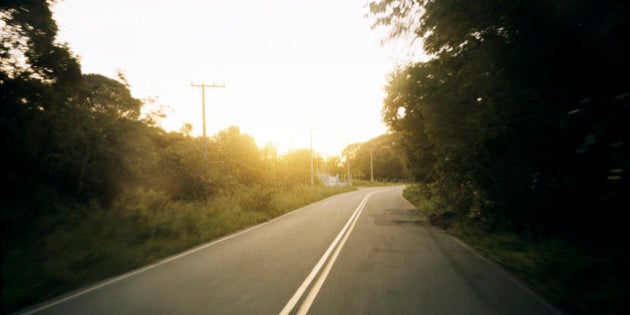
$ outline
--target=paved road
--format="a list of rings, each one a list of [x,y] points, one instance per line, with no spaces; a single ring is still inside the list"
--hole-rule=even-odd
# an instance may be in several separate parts
[[[201,246],[153,265],[102,282],[23,311],[38,314],[292,314],[299,313],[322,314],[560,314],[556,310],[500,268],[482,258],[464,245],[438,229],[428,226],[425,218],[401,197],[402,187],[364,189],[332,197],[266,223]]]

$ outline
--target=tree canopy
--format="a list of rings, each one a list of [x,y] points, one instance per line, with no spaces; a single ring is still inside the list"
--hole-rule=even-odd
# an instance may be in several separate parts
[[[404,182],[411,178],[408,167],[408,162],[402,150],[399,134],[394,134],[387,133],[362,143],[351,144],[344,149],[343,154],[351,165],[351,173],[354,179],[374,180],[381,182]],[[340,173],[345,175],[345,170]]]
[[[625,42],[630,19],[628,4],[620,1],[485,1],[465,2],[454,0],[395,1],[371,1],[369,8],[375,20],[375,27],[388,27],[392,38],[412,37],[423,41],[424,49],[433,57],[429,61],[406,65],[391,74],[384,103],[383,118],[390,128],[399,135],[415,178],[426,184],[426,190],[434,201],[435,217],[458,217],[488,225],[507,224],[517,229],[527,226],[541,228],[551,232],[585,238],[584,231],[595,227],[601,237],[619,229],[612,228],[627,201],[620,191],[627,191],[628,147],[630,133],[624,122],[629,118],[629,49]]]

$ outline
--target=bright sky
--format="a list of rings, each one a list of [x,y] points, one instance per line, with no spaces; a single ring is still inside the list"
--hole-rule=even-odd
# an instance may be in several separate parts
[[[134,96],[141,99],[155,97],[168,116],[162,123],[163,129],[177,131],[186,123],[194,124],[193,134],[202,135],[201,89],[192,87],[190,83],[225,84],[225,88],[206,89],[207,132],[209,136],[232,125],[253,136],[261,147],[270,142],[283,153],[290,149],[310,148],[310,131],[312,127],[313,149],[325,155],[338,155],[348,143],[363,142],[387,132],[380,115],[387,76],[398,63],[408,60],[409,48],[388,44],[384,46],[380,44],[385,35],[384,30],[371,30],[372,18],[365,17],[367,0],[342,1],[336,0],[303,1],[295,0],[178,0],[61,0],[52,7],[59,26],[58,42],[67,42],[80,59],[84,73],[98,73],[114,78],[118,68],[125,73]]]

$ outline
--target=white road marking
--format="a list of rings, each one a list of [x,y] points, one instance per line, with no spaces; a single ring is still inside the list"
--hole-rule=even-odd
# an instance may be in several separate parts
[[[334,250],[334,253],[324,270],[300,307],[297,314],[306,314],[318,293],[338,255],[350,234],[370,196],[383,191],[376,191],[370,193],[364,197],[347,222],[309,274],[279,314],[282,315],[288,315],[292,311],[322,267]]]
[[[340,252],[353,229],[356,224],[361,213],[364,208],[366,203],[365,202],[360,209],[357,215],[354,219],[350,227],[340,243],[336,248],[331,258],[313,286],[297,312],[298,315],[307,314],[307,313],[320,290],[328,275]],[[367,198],[365,201],[367,202]]]

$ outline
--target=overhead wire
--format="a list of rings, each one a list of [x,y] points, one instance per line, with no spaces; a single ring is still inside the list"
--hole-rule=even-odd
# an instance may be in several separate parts
[[[64,31],[69,31],[98,46],[103,49],[96,48],[90,52],[90,55],[94,54],[110,60],[132,63],[136,67],[140,67],[142,71],[154,74],[160,74],[155,65],[157,61],[152,60],[144,54],[140,53],[102,35],[79,23],[65,16],[55,12],[54,16],[64,21]],[[170,67],[182,70],[186,68],[182,63],[172,60],[168,62]],[[114,58],[112,54],[116,56]]]
[[[150,63],[147,57],[128,48],[124,47],[120,44],[113,41],[68,18],[58,13],[55,13],[55,16],[60,18],[70,24],[64,24],[68,28],[64,30],[69,30],[77,34],[90,41],[110,50],[114,50],[118,54],[135,60],[136,61],[146,63]]]

